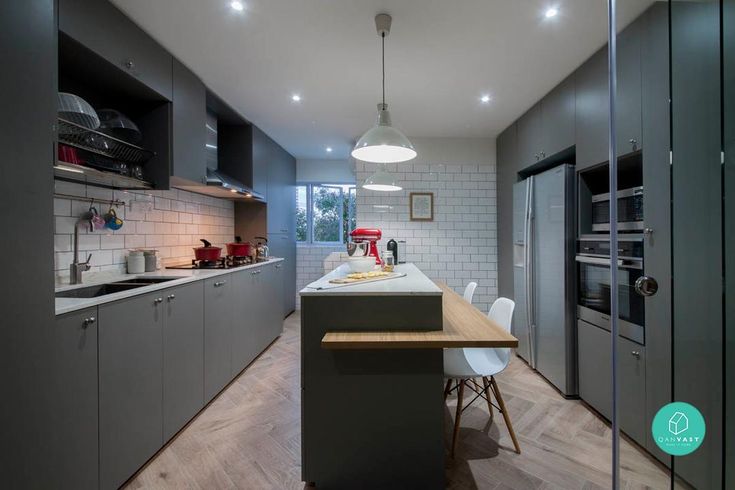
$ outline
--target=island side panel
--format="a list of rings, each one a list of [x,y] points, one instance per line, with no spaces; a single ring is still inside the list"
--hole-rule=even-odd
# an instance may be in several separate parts
[[[319,489],[342,488],[444,488],[444,440],[443,357],[441,349],[359,350],[337,351],[321,348],[321,338],[329,330],[437,330],[442,328],[441,295],[431,296],[363,296],[359,297],[333,296],[302,296],[302,474],[304,481],[315,482]]]

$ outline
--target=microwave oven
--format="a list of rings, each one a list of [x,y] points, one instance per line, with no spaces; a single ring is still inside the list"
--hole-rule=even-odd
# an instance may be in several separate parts
[[[617,191],[617,197],[618,231],[639,231],[644,229],[643,210],[643,186]],[[609,211],[610,201],[610,193],[592,195],[592,231],[610,231]]]

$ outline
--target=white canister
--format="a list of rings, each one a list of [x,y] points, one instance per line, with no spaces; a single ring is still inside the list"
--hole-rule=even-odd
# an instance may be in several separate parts
[[[139,274],[145,272],[145,257],[143,251],[137,250],[131,250],[128,255],[127,260],[127,272],[130,274]]]

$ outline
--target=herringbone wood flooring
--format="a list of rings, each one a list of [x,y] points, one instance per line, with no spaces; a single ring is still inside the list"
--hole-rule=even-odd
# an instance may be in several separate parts
[[[303,489],[304,485],[300,480],[300,331],[299,316],[297,312],[286,319],[284,334],[250,366],[135,477],[126,488],[217,489]],[[522,454],[515,454],[503,420],[496,412],[493,425],[488,425],[488,412],[485,402],[479,399],[463,413],[456,458],[453,462],[448,459],[446,471],[447,487],[454,489],[591,489],[610,488],[610,428],[579,401],[565,400],[542,379],[518,359],[514,359],[508,369],[496,377],[521,444]],[[627,441],[621,443],[621,474],[626,489],[669,488],[668,472]],[[448,402],[446,432],[450,437],[455,400],[453,395]]]

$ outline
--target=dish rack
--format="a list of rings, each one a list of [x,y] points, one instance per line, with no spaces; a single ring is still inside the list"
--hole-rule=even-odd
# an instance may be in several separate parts
[[[59,142],[115,160],[132,164],[142,165],[155,155],[155,153],[127,142],[123,141],[101,132],[90,129],[62,118],[58,118],[58,138]]]

